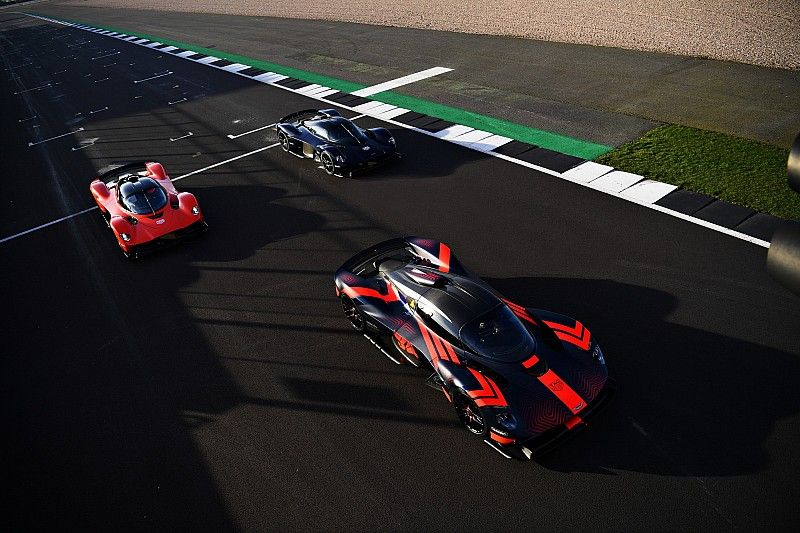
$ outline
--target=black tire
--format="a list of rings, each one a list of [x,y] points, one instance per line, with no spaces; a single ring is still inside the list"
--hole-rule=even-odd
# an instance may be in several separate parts
[[[289,146],[289,141],[288,137],[284,132],[280,131],[278,133],[278,141],[285,152],[289,152],[290,151]]]
[[[487,416],[483,409],[479,408],[471,398],[465,393],[459,390],[453,394],[453,404],[456,410],[457,416],[466,429],[472,433],[481,437],[487,437],[489,430],[489,426]]]
[[[341,299],[341,304],[346,317],[352,326],[357,332],[362,333],[365,331],[366,325],[366,321],[361,313],[350,298],[343,296]]]
[[[322,152],[320,155],[320,161],[326,173],[330,175],[334,175],[335,169],[335,165],[332,156],[327,152]]]

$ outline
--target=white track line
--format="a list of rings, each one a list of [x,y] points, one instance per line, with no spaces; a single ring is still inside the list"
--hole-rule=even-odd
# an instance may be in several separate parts
[[[17,238],[36,231],[58,223],[81,215],[99,208],[95,206],[72,214],[29,229],[11,236],[0,239],[0,244],[4,243]]]
[[[33,143],[29,142],[28,145],[30,147],[45,143],[50,141],[70,135],[80,131],[83,131],[84,129],[85,128],[81,127],[80,128],[72,132],[65,133],[63,134],[46,139]]]
[[[275,123],[272,123],[243,133],[234,135],[233,134],[229,134],[226,136],[230,139],[234,139],[260,131],[266,129],[270,128],[275,126]]]
[[[443,67],[434,67],[416,73],[405,76],[379,84],[361,89],[352,93],[357,96],[366,97],[427,78],[448,72],[454,69]]]

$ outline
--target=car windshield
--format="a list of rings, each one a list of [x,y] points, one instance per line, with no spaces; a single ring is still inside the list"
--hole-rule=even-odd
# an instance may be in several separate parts
[[[166,195],[161,187],[153,180],[149,178],[144,178],[134,181],[126,181],[120,185],[120,197],[126,209],[135,214],[139,214],[154,213],[165,206],[168,200]]]
[[[535,351],[535,340],[525,327],[507,307],[503,305],[463,326],[460,333],[462,343],[472,351],[480,355],[496,360],[510,362],[518,361],[529,356]]]
[[[323,127],[324,135],[329,141],[339,144],[360,144],[368,140],[360,128],[345,120],[337,120],[325,123]]]

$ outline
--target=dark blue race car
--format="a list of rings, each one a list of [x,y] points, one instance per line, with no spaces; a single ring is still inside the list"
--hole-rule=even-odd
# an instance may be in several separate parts
[[[278,140],[285,151],[302,158],[310,158],[319,163],[328,174],[343,177],[352,177],[354,173],[375,167],[398,157],[395,141],[389,131],[384,128],[363,129],[341,115],[333,109],[299,111],[282,118],[275,124]]]

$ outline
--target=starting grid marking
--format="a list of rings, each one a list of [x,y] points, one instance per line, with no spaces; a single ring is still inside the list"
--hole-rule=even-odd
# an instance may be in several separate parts
[[[658,200],[676,190],[675,186],[647,179],[642,176],[616,170],[608,166],[581,160],[565,170],[557,171],[546,167],[542,161],[533,157],[536,163],[521,158],[540,149],[528,144],[511,156],[503,153],[504,148],[512,143],[524,144],[504,136],[458,124],[450,123],[438,130],[425,129],[426,124],[408,124],[394,119],[412,111],[400,107],[364,98],[395,87],[451,71],[445,67],[436,67],[347,94],[329,87],[293,79],[281,74],[270,72],[243,64],[230,62],[220,57],[206,55],[150,40],[93,27],[25,13],[30,17],[123,40],[237,75],[384,121],[396,126],[457,144],[479,152],[599,191],[619,198],[766,248],[770,246],[770,242],[655,204]],[[429,116],[432,122],[446,122]],[[247,74],[250,69],[260,72],[257,74]],[[281,84],[288,81],[293,87]],[[154,77],[172,74],[168,72]]]

